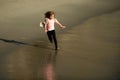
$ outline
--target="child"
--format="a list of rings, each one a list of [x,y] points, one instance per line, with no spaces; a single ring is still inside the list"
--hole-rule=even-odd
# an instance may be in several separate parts
[[[45,13],[45,20],[44,25],[44,29],[47,34],[48,38],[51,43],[53,43],[54,40],[55,50],[58,50],[58,43],[57,42],[55,30],[54,23],[56,23],[63,29],[66,27],[62,25],[55,17],[55,13],[53,11],[49,11]]]

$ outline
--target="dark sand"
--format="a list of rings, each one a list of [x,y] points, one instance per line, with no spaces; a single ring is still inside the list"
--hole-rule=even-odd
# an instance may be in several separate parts
[[[62,0],[53,2],[45,0],[40,0],[42,1],[37,0],[33,2],[32,0],[24,0],[23,2],[20,0],[14,0],[8,1],[1,0],[0,3],[0,12],[1,10],[0,17],[1,15],[0,22],[0,76],[0,80],[120,80],[120,61],[119,57],[120,49],[120,10],[119,12],[120,7],[119,5],[120,1],[116,0],[90,0],[92,1],[86,0],[82,1],[80,0],[66,1]],[[60,28],[56,28],[57,30],[57,34],[60,50],[56,51],[54,50],[54,46],[49,43],[46,35],[43,30],[44,29],[39,28],[39,21],[43,20],[43,13],[48,10],[55,10],[57,14],[57,17],[61,22],[67,26],[67,28],[61,31]],[[47,4],[49,6],[43,6]]]

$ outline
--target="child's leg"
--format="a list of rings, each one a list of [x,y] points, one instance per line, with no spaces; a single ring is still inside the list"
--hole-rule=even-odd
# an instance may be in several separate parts
[[[49,41],[52,43],[53,42],[52,37],[52,33],[53,32],[49,31],[47,33]]]
[[[59,48],[58,47],[58,43],[57,42],[55,30],[53,30],[53,38],[55,46],[55,49]]]

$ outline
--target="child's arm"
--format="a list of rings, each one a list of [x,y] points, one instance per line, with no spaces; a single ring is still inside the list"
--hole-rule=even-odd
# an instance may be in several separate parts
[[[44,29],[46,33],[48,31],[47,24],[47,19],[45,19],[44,25]]]
[[[47,29],[47,25],[45,23],[45,29],[44,27],[45,32],[49,31]]]
[[[67,28],[61,24],[56,18],[55,21],[62,29]]]

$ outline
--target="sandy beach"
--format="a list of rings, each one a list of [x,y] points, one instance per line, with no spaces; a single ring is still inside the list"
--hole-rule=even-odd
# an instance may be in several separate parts
[[[66,1],[62,0],[58,1],[38,0],[33,1],[31,0],[22,0],[24,1],[18,0],[0,0],[0,14],[1,18],[0,19],[0,80],[119,80],[120,78],[120,58],[119,60],[120,46],[120,4],[119,6],[120,1],[116,0],[83,0],[85,1],[79,0]],[[44,13],[49,10],[53,10],[57,13],[56,18],[62,23],[68,27],[66,29],[62,30],[56,25],[57,36],[60,49],[61,50],[55,51],[53,45],[49,43],[48,39],[43,29],[39,27],[39,22],[44,20]]]

